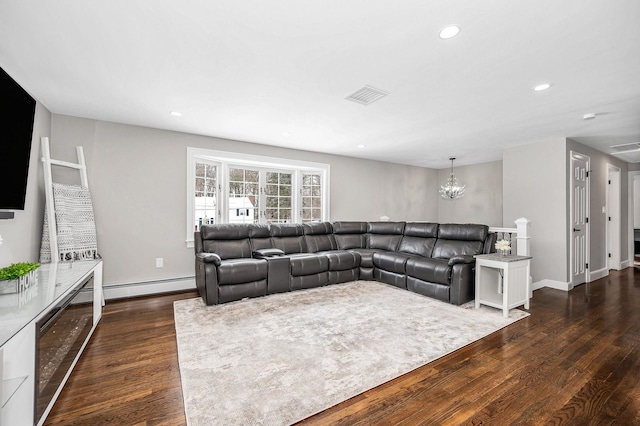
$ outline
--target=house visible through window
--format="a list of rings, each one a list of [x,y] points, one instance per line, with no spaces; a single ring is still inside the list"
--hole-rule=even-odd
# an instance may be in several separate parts
[[[198,162],[195,166],[195,180],[194,203],[194,208],[195,230],[204,224],[213,224],[217,222],[217,201],[216,203],[218,189],[217,166],[214,164],[203,162]]]
[[[314,163],[193,148],[188,148],[187,179],[188,192],[187,209],[189,218],[187,225],[187,245],[193,246],[193,232],[199,230],[202,225],[220,223],[297,223],[329,220],[328,213],[329,183],[329,168],[327,164]]]

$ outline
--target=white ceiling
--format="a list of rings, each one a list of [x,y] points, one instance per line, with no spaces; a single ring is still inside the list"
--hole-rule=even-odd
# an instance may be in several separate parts
[[[415,0],[391,1],[373,0],[122,0],[100,1],[70,0],[0,0],[0,65],[53,113],[70,115],[286,147],[437,168],[449,167],[448,157],[457,156],[456,166],[500,159],[504,147],[568,137],[608,153],[608,146],[640,141],[640,0]],[[390,93],[367,107],[343,99],[366,84]],[[437,31],[449,24],[458,24],[462,32],[454,39],[440,40]],[[549,81],[553,86],[545,92],[533,92],[532,86]],[[581,120],[586,113],[598,114],[595,120]],[[168,114],[175,109],[183,114],[180,118]]]

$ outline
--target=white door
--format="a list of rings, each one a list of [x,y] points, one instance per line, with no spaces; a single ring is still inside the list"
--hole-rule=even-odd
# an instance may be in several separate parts
[[[589,208],[589,183],[588,179],[589,163],[589,157],[572,151],[571,156],[571,244],[571,284],[574,286],[587,282],[587,278],[589,257],[588,248],[588,244],[589,226],[588,222]]]
[[[621,169],[608,164],[608,177],[606,197],[607,195],[607,253],[608,259],[607,261],[608,269],[621,270],[621,213],[620,215],[621,207]]]

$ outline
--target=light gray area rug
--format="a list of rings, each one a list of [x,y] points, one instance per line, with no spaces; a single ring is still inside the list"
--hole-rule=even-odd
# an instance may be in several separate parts
[[[377,282],[360,281],[314,289],[281,294],[207,307],[200,298],[176,301],[174,307],[180,369],[187,422],[190,426],[217,425],[284,425],[296,422],[412,370],[483,337],[529,314],[513,309],[509,318],[503,318],[500,310],[486,307],[476,310],[471,306],[458,307]]]

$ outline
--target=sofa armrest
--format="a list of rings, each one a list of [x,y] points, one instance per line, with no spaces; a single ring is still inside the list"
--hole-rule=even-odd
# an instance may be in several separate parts
[[[475,289],[475,264],[461,263],[452,265],[452,269],[450,287],[450,303],[456,305],[460,305],[474,299]]]
[[[449,259],[448,264],[450,266],[452,266],[456,264],[471,264],[475,263],[475,259],[474,256],[468,255],[455,255]]]
[[[196,260],[199,261],[206,263],[214,263],[218,267],[221,263],[221,259],[219,255],[214,253],[210,253],[202,252],[196,254]]]
[[[262,259],[265,258],[277,256],[282,256],[285,254],[284,251],[276,248],[264,248],[266,249],[262,249],[254,250],[252,254],[254,258]]]

